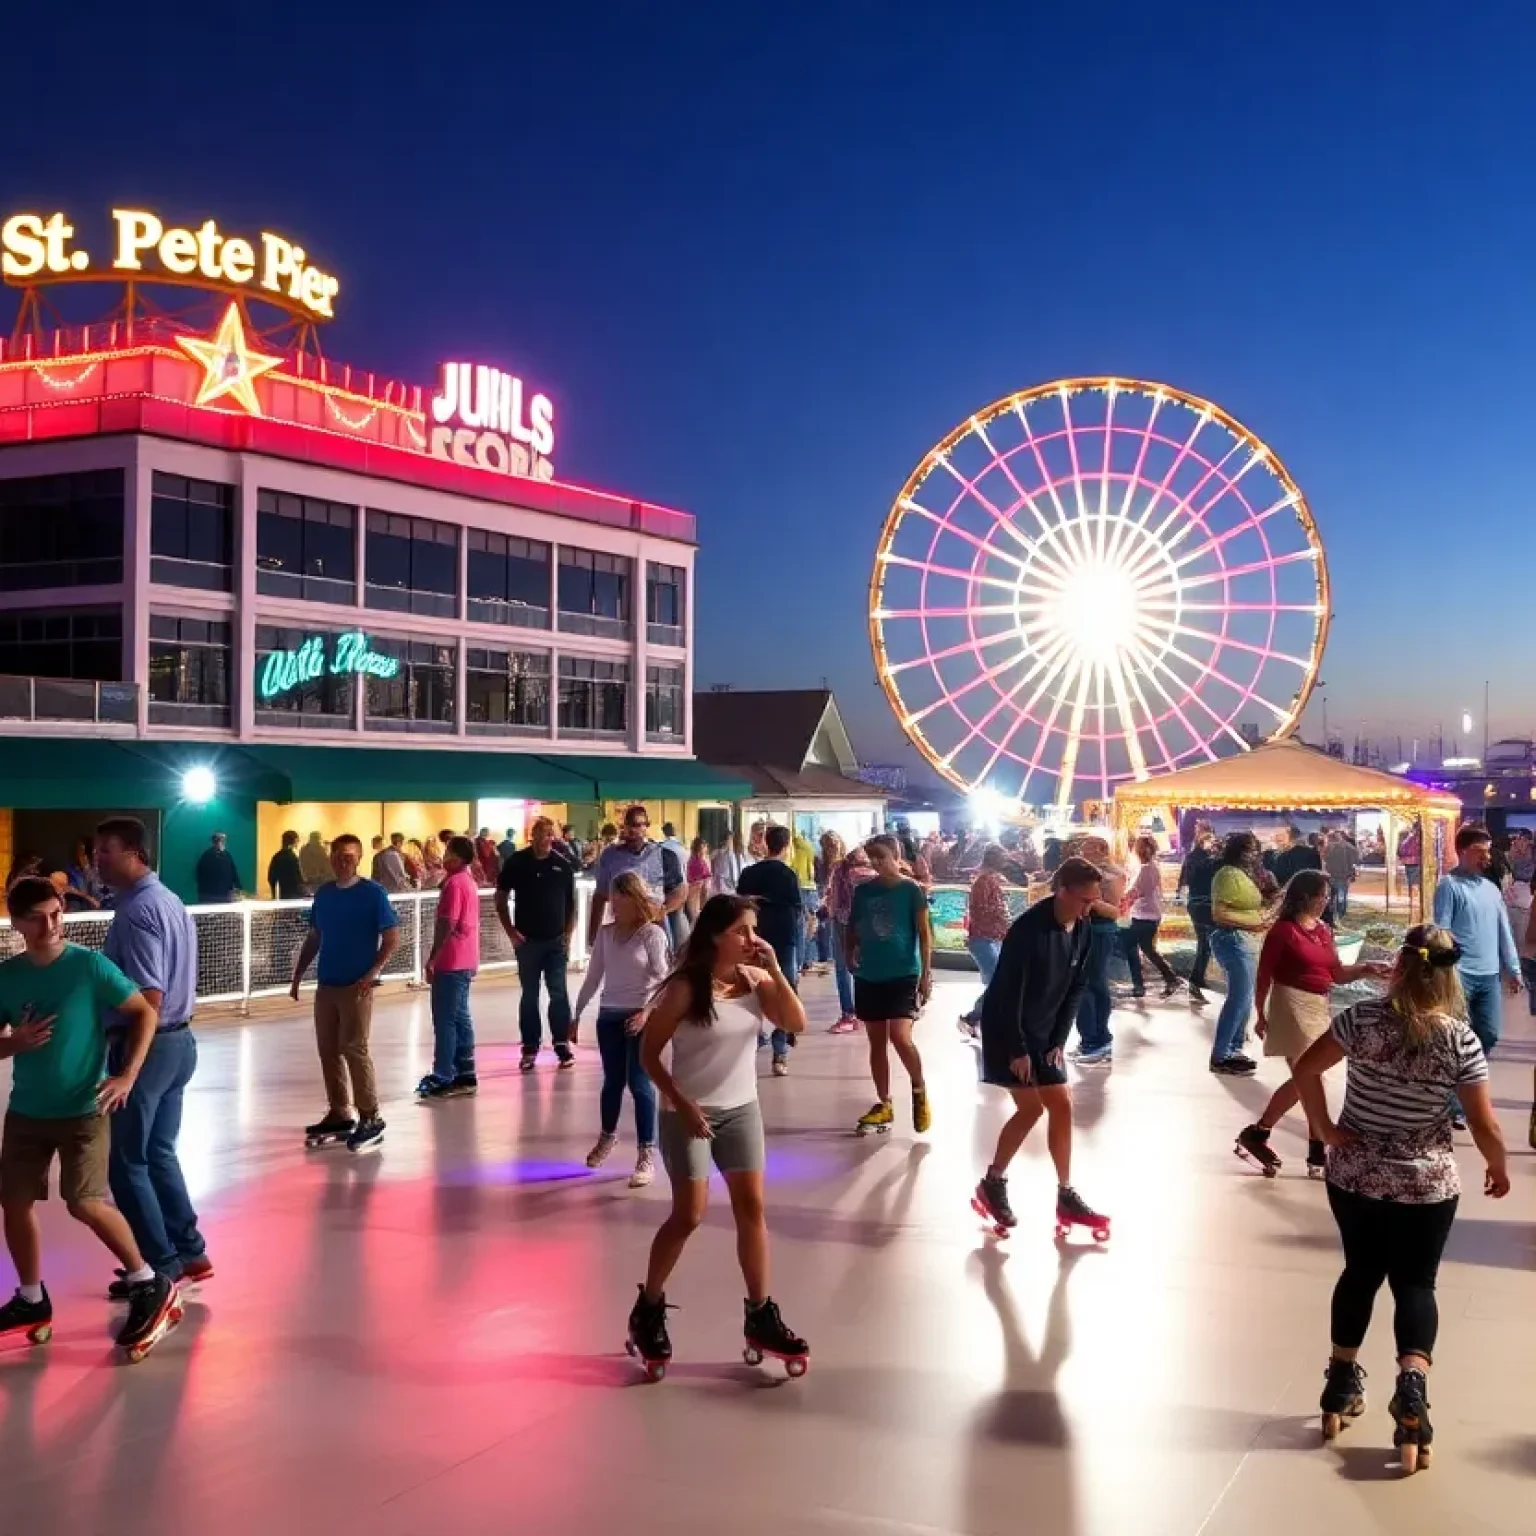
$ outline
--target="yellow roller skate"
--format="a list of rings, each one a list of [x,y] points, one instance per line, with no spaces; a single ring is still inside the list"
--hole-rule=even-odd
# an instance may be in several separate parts
[[[873,1134],[883,1135],[889,1133],[894,1122],[893,1107],[888,1099],[877,1103],[859,1119],[856,1125],[856,1133],[861,1136]]]
[[[912,1094],[912,1106],[914,1130],[918,1133],[926,1133],[931,1127],[932,1117],[925,1088],[921,1086],[914,1086]]]

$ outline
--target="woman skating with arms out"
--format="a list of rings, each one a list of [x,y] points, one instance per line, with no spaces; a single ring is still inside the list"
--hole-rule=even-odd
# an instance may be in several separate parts
[[[723,1173],[737,1230],[737,1250],[746,1288],[744,1338],[749,1364],[768,1353],[784,1359],[792,1374],[804,1372],[808,1346],[786,1327],[769,1292],[768,1242],[764,1210],[764,1140],[755,1064],[758,1036],[764,1022],[794,1035],[803,1031],[807,1020],[800,1000],[780,970],[771,947],[757,938],[754,903],[744,897],[716,896],[705,904],[678,964],[655,1001],[643,1035],[642,1064],[663,1097],[659,1137],[663,1161],[672,1184],[673,1209],[653,1240],[647,1276],[629,1319],[629,1349],[645,1361],[649,1377],[659,1379],[672,1352],[665,1322],[665,1285],[705,1212],[711,1164]]]

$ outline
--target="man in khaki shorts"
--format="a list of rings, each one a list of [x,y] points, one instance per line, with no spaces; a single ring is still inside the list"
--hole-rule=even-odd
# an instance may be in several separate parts
[[[328,1097],[328,1112],[321,1121],[305,1130],[308,1141],[346,1138],[350,1151],[364,1151],[381,1142],[385,1126],[380,1114],[369,1044],[374,986],[399,945],[398,918],[382,886],[358,874],[363,852],[360,838],[345,833],[331,842],[330,861],[336,878],[315,892],[309,918],[309,929],[296,961],[290,992],[296,1002],[304,974],[318,955],[314,1012],[318,1049]]]
[[[108,1201],[109,1115],[127,1101],[155,1035],[157,1013],[132,980],[101,954],[64,940],[61,902],[50,880],[30,876],[17,881],[7,895],[11,922],[26,944],[24,953],[0,965],[0,1057],[14,1058],[11,1098],[0,1138],[0,1196],[6,1244],[18,1273],[18,1290],[0,1310],[0,1335],[23,1331],[39,1343],[51,1334],[52,1304],[41,1278],[41,1229],[34,1206],[46,1197],[54,1157],[60,1161],[60,1193],[70,1214],[90,1229],[117,1258],[126,1278],[129,1316],[117,1342],[130,1349],[161,1327],[178,1302],[175,1284],[146,1264],[125,1218]],[[120,1074],[107,1078],[105,1016],[113,1009],[126,1027]]]

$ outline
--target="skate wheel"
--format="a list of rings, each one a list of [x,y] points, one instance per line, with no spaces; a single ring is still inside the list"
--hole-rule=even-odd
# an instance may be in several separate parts
[[[131,1347],[126,1351],[126,1358],[129,1365],[140,1363],[145,1357],[149,1350],[150,1345],[142,1343]]]
[[[798,1378],[804,1376],[808,1369],[808,1359],[804,1357],[792,1357],[785,1360],[786,1374],[791,1378]]]
[[[1410,1475],[1418,1470],[1420,1455],[1420,1446],[1414,1442],[1405,1442],[1400,1448],[1400,1462],[1403,1472]]]
[[[176,1306],[168,1312],[167,1323],[167,1328],[175,1327],[182,1321],[184,1314],[184,1308],[181,1306]]]
[[[646,1379],[651,1382],[659,1382],[665,1378],[666,1368],[664,1362],[647,1362],[645,1369]]]
[[[1107,1227],[1095,1228],[1092,1235],[1095,1241],[1101,1243],[1107,1242],[1110,1237],[1110,1229]]]
[[[1055,1228],[1055,1239],[1060,1240],[1066,1237],[1070,1229],[1069,1226],[1058,1223]]]
[[[1325,1441],[1332,1441],[1339,1433],[1343,1425],[1342,1415],[1324,1412],[1322,1416],[1321,1425],[1322,1436]]]
[[[1432,1457],[1432,1446],[1422,1444],[1419,1448],[1419,1465],[1420,1469],[1427,1468],[1430,1464]]]
[[[631,1358],[636,1358],[638,1351],[632,1339],[626,1339],[624,1347],[626,1352]]]
[[[750,1366],[756,1366],[761,1364],[764,1357],[761,1351],[749,1346],[743,1349],[743,1358],[745,1363]]]
[[[45,1344],[51,1339],[53,1331],[51,1324],[42,1324],[30,1330],[27,1334],[28,1342],[35,1345]]]
[[[1006,1239],[1010,1234],[1011,1229],[1004,1225],[998,1224],[993,1227],[994,1236],[999,1240]]]

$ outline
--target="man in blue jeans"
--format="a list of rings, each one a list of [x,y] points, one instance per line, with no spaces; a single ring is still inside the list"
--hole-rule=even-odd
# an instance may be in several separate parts
[[[1455,841],[1457,864],[1438,881],[1433,904],[1433,922],[1453,935],[1461,951],[1458,969],[1468,1007],[1469,1021],[1486,1054],[1490,1056],[1499,1039],[1502,1004],[1500,995],[1501,985],[1512,995],[1518,994],[1521,985],[1519,956],[1502,893],[1485,875],[1491,858],[1491,835],[1482,825],[1468,824],[1457,830]]]
[[[103,821],[96,831],[95,852],[99,873],[115,893],[114,915],[104,943],[104,954],[137,985],[159,1015],[154,1039],[126,1103],[112,1118],[109,1181],[114,1200],[130,1227],[146,1263],[168,1279],[194,1283],[212,1278],[213,1270],[179,1163],[177,1148],[185,1091],[197,1066],[197,1046],[190,1028],[197,983],[197,938],[194,923],[181,901],[161,883],[151,867],[144,823],[124,816]],[[115,1013],[108,1018],[109,1060],[116,1064],[126,1047],[125,1020]],[[129,1283],[120,1275],[108,1290],[115,1299],[128,1299]]]
[[[469,990],[480,965],[479,894],[472,872],[476,861],[475,844],[466,836],[454,836],[442,855],[446,878],[439,890],[432,944],[425,966],[434,1032],[433,1070],[418,1085],[418,1094],[425,1100],[476,1094],[478,1087],[474,1049],[474,1029],[469,1004]]]
[[[1080,1066],[1111,1065],[1113,1057],[1113,1037],[1110,1027],[1113,1004],[1109,975],[1113,958],[1120,950],[1118,920],[1125,887],[1125,870],[1110,861],[1110,848],[1106,839],[1092,835],[1081,841],[1081,857],[1100,869],[1102,880],[1100,894],[1089,910],[1090,937],[1085,984],[1077,1009],[1078,1048],[1068,1054]]]
[[[532,824],[528,846],[512,854],[503,864],[497,883],[496,908],[499,921],[514,947],[521,989],[519,1022],[522,1044],[520,1071],[533,1071],[541,1045],[542,1027],[539,999],[540,983],[548,990],[550,1032],[560,1069],[575,1065],[569,1039],[572,1014],[567,985],[568,950],[577,915],[574,865],[555,849],[556,829],[552,819],[542,816]]]

